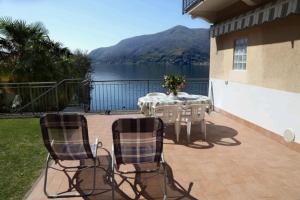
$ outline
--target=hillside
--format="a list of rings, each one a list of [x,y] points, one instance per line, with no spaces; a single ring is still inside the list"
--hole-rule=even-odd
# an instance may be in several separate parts
[[[112,64],[135,63],[135,64],[142,63],[181,64],[179,65],[191,64],[205,65],[208,63],[209,53],[209,29],[192,29],[182,26],[177,26],[165,31],[149,35],[143,35],[123,40],[114,46],[95,49],[89,55],[93,62],[100,63]]]

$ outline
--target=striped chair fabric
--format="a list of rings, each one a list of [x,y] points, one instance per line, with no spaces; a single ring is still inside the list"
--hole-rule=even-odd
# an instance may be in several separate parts
[[[156,163],[159,165],[163,148],[163,136],[164,126],[162,120],[158,118],[139,118],[135,119],[119,119],[113,123],[112,127],[114,152],[116,161],[117,170],[121,164],[131,164],[152,163]]]
[[[47,114],[40,119],[41,128],[43,136],[43,140],[45,145],[51,156],[55,160],[79,160],[91,158],[94,158],[96,149],[96,145],[90,145],[89,143],[88,130],[86,118],[82,115],[76,114]]]

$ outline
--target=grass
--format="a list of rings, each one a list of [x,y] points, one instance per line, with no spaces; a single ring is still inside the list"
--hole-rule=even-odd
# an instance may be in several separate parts
[[[34,182],[40,175],[46,155],[46,151],[43,145],[40,131],[39,122],[37,118],[25,119],[0,119],[0,195],[1,195],[0,199],[14,200],[15,199],[21,199],[31,187]]]

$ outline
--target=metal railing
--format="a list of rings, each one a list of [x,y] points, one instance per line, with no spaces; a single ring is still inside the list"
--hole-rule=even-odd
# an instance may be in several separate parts
[[[40,112],[59,111],[63,109],[67,106],[75,106],[84,105],[82,89],[84,85],[81,79],[67,79],[58,83],[54,82],[41,82],[19,83],[0,83],[0,113],[12,113],[33,112],[31,113]]]
[[[120,111],[134,111],[138,110],[137,102],[139,97],[145,96],[147,93],[154,92],[167,92],[162,86],[164,80],[112,80],[106,81],[71,79],[67,79],[57,83],[54,82],[16,83],[0,83],[0,113],[22,113],[26,112],[39,113],[55,111],[61,111],[68,107],[75,107],[80,108],[86,112],[97,112]],[[208,79],[187,79],[187,84],[184,92],[195,94],[208,95]],[[14,104],[19,101],[16,107],[11,106]],[[19,99],[15,97],[19,95]]]
[[[183,0],[183,2],[182,13],[184,14],[188,12],[189,12],[190,8],[191,9],[196,5],[202,1],[204,0]]]
[[[166,92],[166,89],[162,88],[163,80],[114,80],[110,81],[91,81],[89,112],[96,112],[119,111],[131,111],[140,109],[137,107],[138,98],[144,96],[148,93],[153,92]],[[186,87],[184,91],[189,93],[194,94],[208,95],[208,87],[209,83],[208,79],[188,79]]]
[[[15,112],[21,106],[30,102],[41,94],[53,87],[57,83],[55,82],[28,82],[24,83],[0,83],[0,113]],[[41,99],[46,102],[55,100],[52,98],[48,98],[50,99]]]

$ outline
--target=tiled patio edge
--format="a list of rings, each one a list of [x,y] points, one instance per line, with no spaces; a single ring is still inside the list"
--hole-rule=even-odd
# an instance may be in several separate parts
[[[39,176],[32,184],[30,189],[26,192],[22,199],[23,200],[28,200],[28,198],[33,191],[34,189],[44,177],[45,171],[44,164],[43,164],[42,168],[43,167]]]
[[[257,125],[251,122],[237,116],[222,109],[215,107],[215,111],[224,115],[252,129],[253,129],[267,137],[275,141],[276,141],[292,150],[296,151],[300,153],[300,144],[295,142],[288,143],[279,135],[271,131]]]

